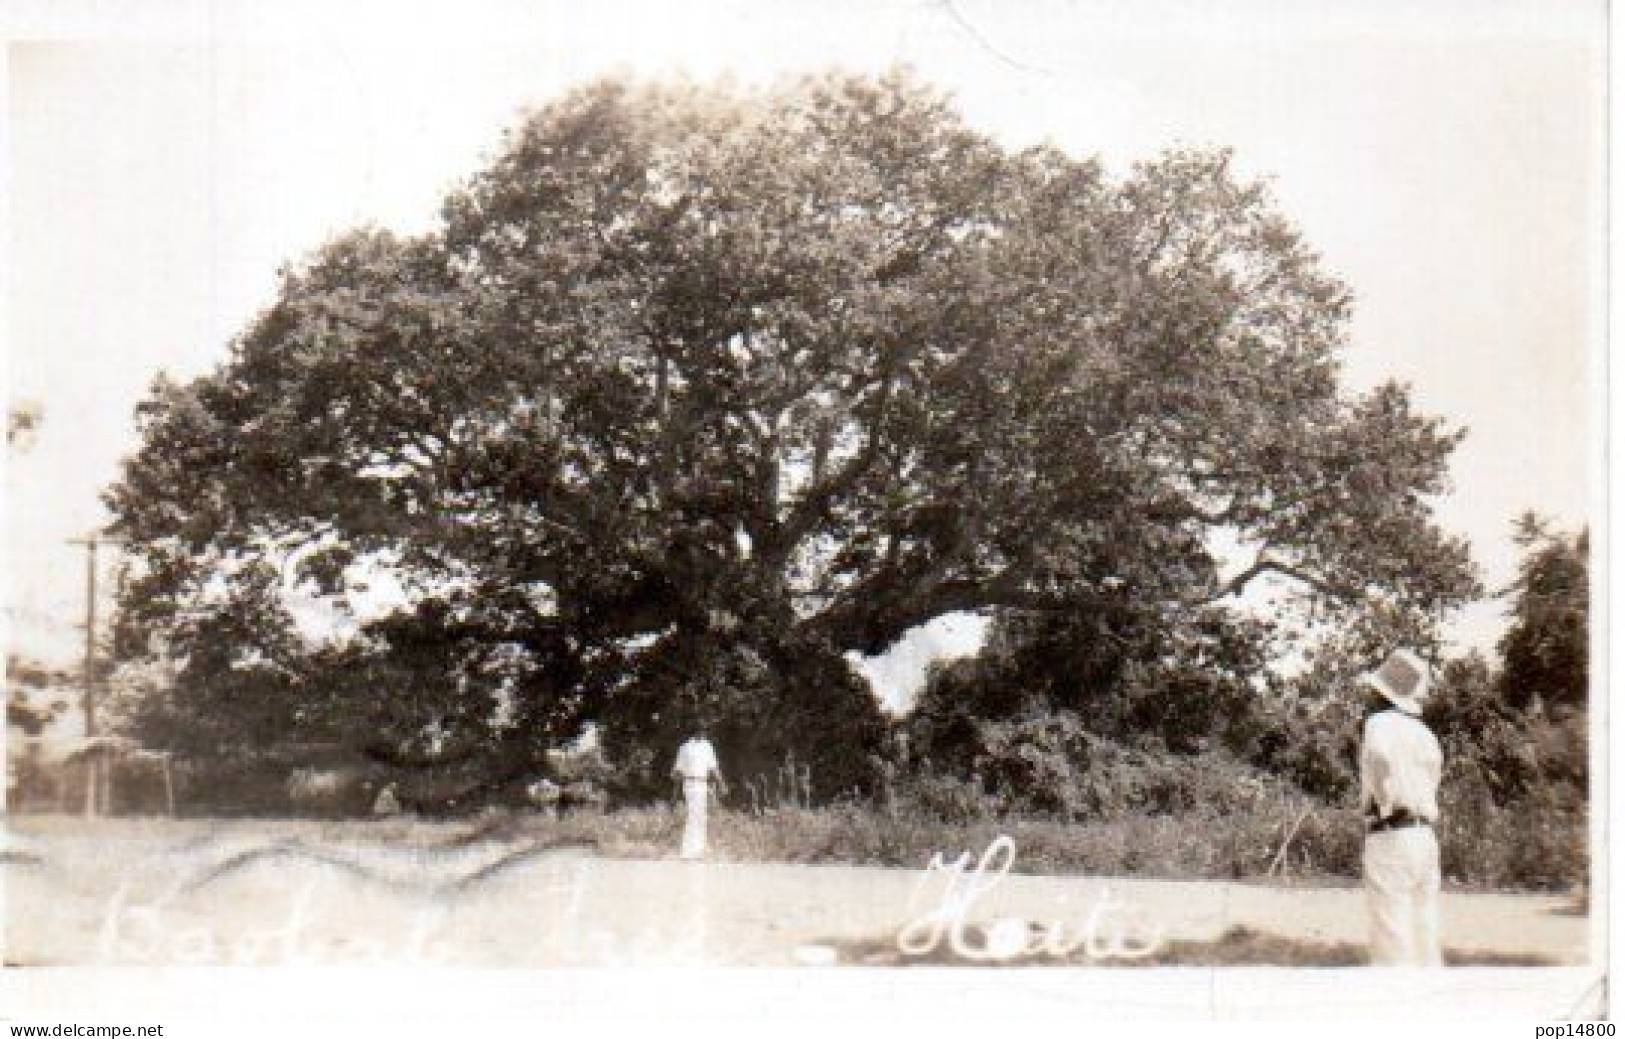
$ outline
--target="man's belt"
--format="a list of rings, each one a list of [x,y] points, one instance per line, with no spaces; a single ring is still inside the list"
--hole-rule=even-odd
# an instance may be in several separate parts
[[[1367,827],[1368,833],[1376,833],[1405,828],[1432,825],[1430,820],[1403,809],[1399,809],[1387,816],[1368,820]]]

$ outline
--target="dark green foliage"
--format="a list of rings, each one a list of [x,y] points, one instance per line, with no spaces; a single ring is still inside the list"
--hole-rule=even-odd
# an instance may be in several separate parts
[[[1475,789],[1482,789],[1495,804],[1504,805],[1525,797],[1540,781],[1541,764],[1532,732],[1532,719],[1503,700],[1492,672],[1480,655],[1472,654],[1446,664],[1423,718],[1441,739],[1450,776]]]
[[[1322,802],[1333,804],[1347,802],[1357,784],[1357,746],[1360,718],[1357,701],[1348,695],[1320,701],[1308,700],[1295,692],[1279,700],[1258,706],[1252,715],[1257,727],[1247,758],[1263,770],[1287,780]]]
[[[1589,536],[1584,531],[1572,536],[1551,532],[1543,521],[1531,514],[1519,519],[1514,541],[1526,552],[1517,577],[1507,592],[1512,598],[1512,624],[1498,647],[1503,660],[1501,691],[1511,705],[1522,708],[1537,700],[1552,709],[1584,708],[1588,693],[1588,574]]]
[[[1175,151],[1112,179],[1095,163],[1043,148],[1011,153],[965,124],[936,92],[900,76],[815,78],[769,90],[595,83],[543,108],[512,133],[494,161],[446,199],[441,227],[415,239],[367,229],[339,237],[295,270],[217,370],[182,386],[160,381],[140,410],[142,443],[107,498],[140,566],[123,599],[118,656],[175,663],[175,682],[143,716],[150,740],[205,749],[319,738],[456,771],[482,760],[495,777],[540,766],[544,747],[596,720],[632,796],[658,790],[676,738],[702,714],[716,722],[725,766],[759,774],[793,751],[824,793],[870,786],[883,721],[844,657],[883,650],[914,626],[955,610],[989,610],[1010,625],[1007,676],[1023,701],[1076,712],[1107,737],[1146,731],[1181,752],[1235,740],[1267,633],[1236,622],[1221,604],[1264,574],[1286,575],[1335,617],[1379,616],[1422,633],[1475,589],[1464,545],[1437,528],[1427,510],[1460,434],[1413,410],[1397,385],[1350,397],[1337,387],[1350,298],[1257,185],[1237,180],[1225,152]],[[281,607],[291,588],[334,597],[366,581],[369,569],[396,573],[415,593],[415,611],[362,625],[347,643],[312,646]],[[986,682],[970,714],[1009,723],[1024,713]],[[1250,563],[1226,577],[1211,545],[1218,532],[1245,546]]]
[[[12,447],[27,446],[28,439],[38,428],[43,420],[43,413],[40,406],[33,402],[16,402],[7,406],[6,444]]]
[[[899,782],[898,800],[944,821],[963,821],[978,817],[1028,816],[1079,821],[1116,818],[1126,814],[1173,815],[1198,810],[1222,814],[1251,806],[1269,794],[1284,794],[1288,787],[1218,749],[1201,755],[1171,753],[1153,736],[1127,745],[1091,732],[1076,713],[1062,711],[1018,720],[966,719],[959,771],[943,760],[925,758],[914,775]]]
[[[1446,748],[1446,770],[1441,798],[1449,829],[1444,842],[1446,875],[1539,887],[1561,887],[1587,881],[1589,874],[1588,820],[1590,799],[1587,537],[1554,534],[1532,515],[1520,519],[1516,539],[1525,554],[1510,592],[1514,599],[1512,625],[1498,646],[1504,658],[1498,675],[1476,654],[1447,664],[1426,716]]]
[[[1064,712],[1096,735],[1123,741],[1147,741],[1182,754],[1220,748],[1245,749],[1256,736],[1257,686],[1266,682],[1261,627],[1210,608],[1174,618],[1133,616],[1125,609],[1091,623],[1073,614],[1001,618],[980,656],[934,669],[905,725],[914,752],[963,774],[976,750],[978,722],[1022,722]]]
[[[62,671],[54,670],[12,654],[6,658],[6,723],[28,736],[38,736],[52,720],[67,709],[71,691],[76,684],[74,677]]]
[[[1270,731],[1259,690],[1265,686],[1263,640],[1258,627],[1209,608],[1172,621],[1118,611],[1110,623],[1082,624],[1075,615],[1001,620],[980,657],[936,668],[902,729],[918,767],[970,784],[1003,812],[1028,811],[1065,818],[1096,818],[1123,811],[1168,812],[1201,800],[1227,805],[1237,791],[1224,770],[1237,767],[1236,755],[1258,757]],[[1300,733],[1283,739],[1283,751],[1301,749]],[[955,800],[926,783],[927,800]]]

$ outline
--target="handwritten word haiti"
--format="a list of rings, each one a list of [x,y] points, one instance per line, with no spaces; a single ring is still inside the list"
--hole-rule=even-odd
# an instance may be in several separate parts
[[[1007,834],[994,839],[971,871],[969,852],[948,863],[939,852],[929,862],[922,890],[934,874],[948,878],[941,899],[928,911],[909,922],[897,936],[897,947],[906,957],[928,956],[946,941],[949,952],[962,959],[979,962],[1001,962],[1026,957],[1066,958],[1080,951],[1091,960],[1129,960],[1152,956],[1163,946],[1161,928],[1138,930],[1133,926],[1137,914],[1115,904],[1110,889],[1105,890],[1080,920],[1038,923],[1015,917],[1001,917],[980,928],[980,940],[969,923],[974,908],[1002,884],[1015,862],[1016,846]]]

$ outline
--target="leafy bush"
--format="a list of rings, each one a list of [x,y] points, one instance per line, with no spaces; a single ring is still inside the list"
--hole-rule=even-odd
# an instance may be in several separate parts
[[[1585,803],[1565,796],[1559,786],[1543,785],[1528,795],[1506,804],[1497,801],[1495,783],[1471,758],[1448,770],[1441,792],[1441,863],[1445,878],[1474,886],[1491,885],[1554,890],[1586,883],[1589,874],[1588,817]]]
[[[927,762],[909,778],[898,781],[902,802],[940,821],[963,822],[991,816],[1033,816],[1075,821],[1113,818],[1130,812],[1152,815],[1190,812],[1199,808],[1222,814],[1250,809],[1273,791],[1283,793],[1285,785],[1219,749],[1196,755],[1170,753],[1154,738],[1131,747],[1088,731],[1076,714],[1064,711],[1041,717],[974,723],[970,775],[931,772]]]
[[[1588,717],[1585,709],[1516,706],[1508,703],[1488,665],[1475,654],[1446,665],[1439,688],[1429,704],[1428,719],[1444,745],[1445,766],[1441,792],[1441,847],[1445,876],[1471,884],[1495,883],[1530,888],[1561,888],[1586,881],[1589,869],[1587,826],[1589,794]]]
[[[1326,804],[1348,800],[1357,785],[1356,735],[1359,730],[1358,712],[1346,698],[1332,698],[1321,702],[1295,701],[1270,705],[1255,712],[1258,730],[1252,742],[1248,759],[1258,768],[1284,780]]]
[[[897,812],[953,824],[965,824],[990,818],[992,814],[990,802],[977,783],[956,776],[925,772],[899,781],[896,796]]]
[[[912,811],[893,815],[856,801],[815,808],[775,808],[758,812],[723,809],[712,814],[710,837],[712,854],[722,861],[873,865],[920,869],[939,853],[950,862],[964,852],[976,858],[1000,835],[1010,836],[1017,848],[1015,872],[1203,879],[1281,876],[1357,877],[1360,825],[1351,812],[1321,809],[1298,795],[1268,800],[1246,811],[1223,813],[1202,809],[1170,814],[1131,813],[1117,818],[1078,823],[1036,818],[985,818],[955,824]],[[668,804],[547,820],[537,816],[513,816],[515,832],[556,843],[590,844],[606,855],[662,858],[676,853],[682,813]]]

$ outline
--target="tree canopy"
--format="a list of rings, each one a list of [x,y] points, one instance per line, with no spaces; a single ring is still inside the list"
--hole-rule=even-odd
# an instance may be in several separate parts
[[[27,446],[28,438],[37,431],[43,419],[42,408],[36,402],[14,402],[7,407],[7,445],[12,446]]]
[[[437,759],[472,753],[522,763],[590,717],[621,762],[637,764],[697,714],[708,712],[750,761],[796,749],[827,790],[858,781],[882,719],[844,655],[882,651],[914,626],[954,611],[1133,624],[1191,636],[1181,666],[1202,660],[1203,631],[1259,576],[1283,574],[1330,615],[1405,624],[1424,635],[1475,587],[1464,544],[1438,530],[1429,511],[1460,433],[1415,412],[1400,385],[1349,396],[1337,381],[1352,299],[1258,186],[1236,176],[1226,151],[1174,151],[1118,176],[1048,146],[1011,151],[965,123],[940,94],[901,73],[878,80],[828,75],[767,89],[600,81],[539,110],[510,133],[495,160],[447,198],[437,230],[411,239],[368,228],[341,236],[283,277],[279,293],[214,372],[183,385],[161,381],[140,409],[142,443],[107,498],[140,566],[124,598],[119,653],[179,661],[165,723],[213,741],[325,734]],[[385,573],[403,589],[394,608],[313,638],[290,611],[289,590],[335,602]]]
[[[1501,689],[1509,704],[1522,709],[1538,699],[1546,708],[1585,708],[1589,690],[1589,537],[1586,531],[1571,535],[1553,531],[1546,522],[1533,515],[1524,515],[1516,524],[1515,542],[1525,551],[1516,578],[1506,592],[1511,599],[1511,622],[1498,647],[1503,659]]]
[[[68,707],[69,692],[74,686],[73,676],[14,654],[8,654],[6,662],[7,687],[6,702],[6,723],[29,736],[37,736]]]

